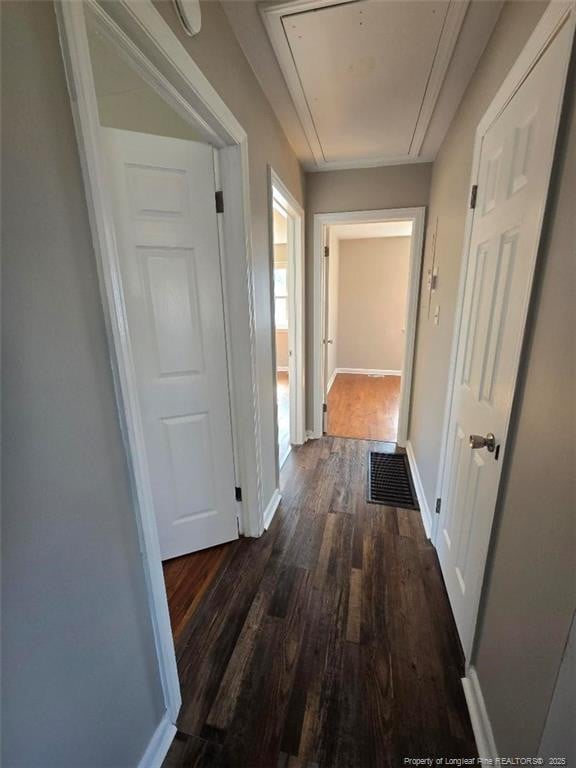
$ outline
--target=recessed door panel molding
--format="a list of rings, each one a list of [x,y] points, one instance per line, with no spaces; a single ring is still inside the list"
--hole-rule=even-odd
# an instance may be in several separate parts
[[[173,523],[181,524],[201,515],[217,514],[217,502],[212,474],[206,464],[212,460],[212,449],[209,416],[206,412],[162,419],[166,435],[171,479],[170,490],[173,496]]]
[[[198,308],[196,268],[193,250],[169,250],[163,253],[155,249],[146,253],[146,265],[155,339],[158,358],[158,371],[161,376],[187,372],[198,373],[203,370],[202,331]]]
[[[133,213],[137,218],[162,217],[183,217],[189,204],[186,186],[186,178],[181,169],[163,168],[155,168],[142,165],[128,164],[126,168],[127,177],[130,188]]]
[[[469,0],[430,0],[426,2],[378,2],[367,0],[352,3],[321,0],[294,0],[284,3],[263,5],[261,14],[306,135],[318,169],[424,161],[421,150],[469,4]]]

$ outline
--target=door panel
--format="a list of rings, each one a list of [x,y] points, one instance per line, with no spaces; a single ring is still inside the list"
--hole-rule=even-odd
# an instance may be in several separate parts
[[[212,148],[193,142],[111,129],[102,129],[112,187],[124,295],[139,396],[151,485],[163,560],[237,538],[232,440],[217,222],[214,201],[215,187]]]
[[[554,149],[569,28],[565,27],[482,138],[478,179],[478,199],[472,227],[448,434],[448,444],[442,493],[443,501],[437,546],[448,592],[464,649],[468,657],[471,649],[503,458],[486,447],[472,448],[468,436],[494,434],[500,453],[504,452],[527,310],[549,180],[549,163]]]

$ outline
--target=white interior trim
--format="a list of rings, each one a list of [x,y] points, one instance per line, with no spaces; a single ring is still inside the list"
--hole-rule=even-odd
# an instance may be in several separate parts
[[[541,19],[476,128],[470,187],[478,182],[481,149],[484,135],[512,98],[543,54],[565,24],[569,24],[572,30],[565,53],[564,80],[567,74],[576,23],[576,3],[558,0],[549,4]],[[458,295],[449,368],[449,375],[442,433],[439,468],[436,487],[436,498],[446,498],[445,487],[448,481],[449,451],[448,439],[455,382],[458,345],[463,317],[464,292],[467,274],[473,221],[473,211],[469,209],[466,221]],[[525,331],[526,320],[532,291],[528,290],[526,298],[514,365],[516,372],[514,393],[518,386],[517,376]],[[505,461],[510,415],[502,435],[501,465]],[[437,542],[440,530],[439,519],[434,519],[433,542]],[[548,162],[548,180],[551,174],[554,157],[552,152]],[[559,125],[562,106],[561,102],[556,117],[556,131]],[[475,607],[476,620],[483,592],[482,591]],[[542,206],[540,221],[540,233],[546,206]],[[464,648],[465,656],[470,659],[472,648]],[[534,273],[535,261],[527,267]]]
[[[260,5],[260,13],[298,115],[315,162],[311,170],[339,170],[349,168],[371,167],[416,162],[430,162],[433,158],[419,156],[426,135],[469,4],[469,0],[452,1],[449,5],[430,72],[422,104],[408,153],[401,156],[382,155],[377,157],[334,161],[325,161],[323,150],[293,56],[282,23],[283,16],[317,9],[335,4],[333,0],[285,0],[285,2],[267,2]]]
[[[247,135],[149,0],[124,0],[102,7],[94,0],[75,3],[59,1],[55,4],[61,43],[81,160],[110,348],[119,415],[133,482],[136,517],[143,560],[148,600],[164,697],[170,723],[175,723],[181,704],[181,697],[158,540],[130,342],[127,327],[114,225],[100,145],[100,126],[86,28],[86,9],[92,12],[125,59],[131,61],[139,72],[147,71],[147,80],[154,80],[161,95],[198,129],[218,137],[220,177],[227,206],[223,221],[223,259],[227,289],[227,310],[231,335],[227,342],[234,377],[233,430],[236,443],[243,500],[239,514],[240,532],[257,537],[263,530],[261,439],[256,365]]]
[[[350,368],[340,367],[335,369],[335,374],[342,373],[373,376],[402,376],[402,370],[382,369],[360,368]]]
[[[172,723],[168,712],[166,712],[149,742],[147,747],[143,755],[138,764],[138,768],[159,768],[163,763],[176,733],[176,726]]]
[[[462,683],[479,757],[485,760],[491,760],[491,765],[495,765],[499,756],[491,724],[476,671],[472,665],[467,668],[467,676],[462,679]]]
[[[426,535],[430,540],[433,530],[433,516],[427,502],[413,447],[409,439],[405,445],[414,485],[420,508],[421,516]]]
[[[338,373],[338,369],[335,369],[332,374],[327,384],[326,391],[326,395],[328,395],[333,385],[335,380]]]
[[[269,502],[264,513],[264,529],[267,530],[270,526],[274,517],[276,511],[281,501],[282,497],[279,489],[275,489]]]
[[[412,221],[412,228],[408,285],[407,310],[404,355],[404,367],[401,386],[397,443],[404,444],[407,440],[415,340],[424,236],[425,208],[421,207],[408,208],[372,210],[315,214],[313,218],[314,294],[313,371],[313,423],[312,436],[317,439],[323,435],[323,412],[322,407],[327,389],[324,379],[324,332],[326,297],[325,268],[323,249],[325,228],[333,225],[360,222],[400,221],[403,220]]]
[[[288,237],[288,314],[289,318],[288,339],[289,356],[287,369],[289,373],[290,444],[302,445],[306,440],[305,417],[306,394],[305,389],[305,256],[304,252],[305,234],[305,219],[304,210],[272,167],[269,166],[269,223],[271,258],[272,264],[274,259],[273,230],[273,210],[275,202],[280,204],[287,215]],[[274,307],[273,268],[271,271],[271,283],[270,287],[272,324],[273,370],[285,370],[276,366]],[[277,459],[277,485],[280,480],[280,461]],[[275,403],[277,384],[275,375],[273,381]],[[276,436],[277,443],[277,424],[275,424]]]

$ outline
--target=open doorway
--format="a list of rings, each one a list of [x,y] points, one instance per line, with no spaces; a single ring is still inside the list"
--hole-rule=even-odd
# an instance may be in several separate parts
[[[316,320],[314,357],[316,379],[315,394],[315,436],[324,435],[402,443],[406,441],[421,258],[424,209],[406,209],[402,211],[372,211],[315,215]]]
[[[173,637],[175,644],[226,555],[228,543],[238,538],[235,446],[231,415],[232,408],[221,235],[216,205],[218,155],[197,129],[181,117],[123,58],[92,14],[87,14],[87,30],[99,118],[106,193],[113,202],[113,216],[126,321],[132,354],[136,401],[142,424],[142,449],[147,462]]]
[[[240,534],[259,537],[264,529],[260,479],[262,468],[258,439],[258,401],[249,219],[247,135],[172,34],[165,33],[161,17],[136,4],[126,16],[117,4],[105,9],[97,4],[65,3],[55,5],[83,169],[116,388],[117,403],[132,479],[148,601],[166,710],[158,729],[162,739],[171,740],[182,702],[171,622],[179,602],[192,609],[197,602],[189,593],[193,587],[198,598],[213,577],[226,550]],[[198,567],[178,570],[172,584],[180,583],[188,592],[172,588],[162,563],[192,562]],[[168,541],[160,535],[166,510],[173,512]],[[196,528],[181,552],[174,522],[184,538],[184,528]]]
[[[356,223],[335,225],[328,228],[329,246],[327,289],[327,337],[325,347],[326,404],[327,408],[325,430],[328,435],[393,442],[397,440],[401,382],[403,372],[410,249],[412,221]]]
[[[303,212],[272,168],[270,174],[270,192],[272,251],[272,282],[274,358],[275,362],[274,383],[276,391],[276,416],[278,473],[288,456],[292,445],[304,443],[305,438],[304,415],[304,389],[303,366],[304,344],[303,294],[304,290],[303,263]]]

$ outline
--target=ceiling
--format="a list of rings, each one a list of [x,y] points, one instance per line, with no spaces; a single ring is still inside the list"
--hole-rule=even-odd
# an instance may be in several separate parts
[[[389,221],[387,222],[373,222],[342,224],[330,226],[330,233],[339,240],[344,240],[392,237],[409,237],[412,233],[412,221]]]
[[[259,4],[251,0],[224,0],[223,5],[238,39],[295,152],[309,171],[433,161],[501,10],[502,0],[320,0],[280,0]]]

